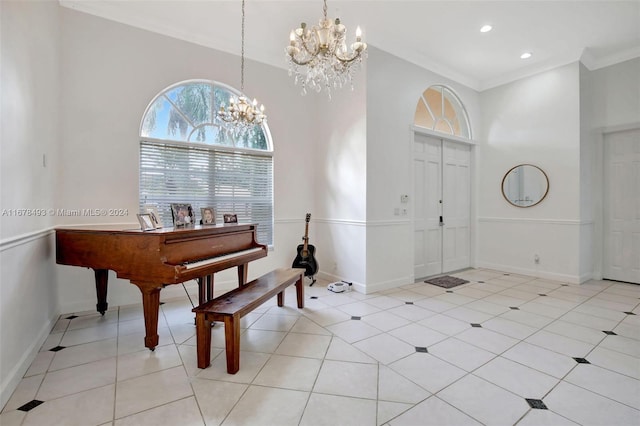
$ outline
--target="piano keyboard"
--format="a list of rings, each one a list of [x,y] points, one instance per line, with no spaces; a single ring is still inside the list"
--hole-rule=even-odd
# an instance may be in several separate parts
[[[194,262],[186,263],[184,265],[187,270],[209,265],[224,261],[230,259],[257,252],[258,252],[264,249],[260,247],[256,247],[254,248],[245,250],[203,260]]]

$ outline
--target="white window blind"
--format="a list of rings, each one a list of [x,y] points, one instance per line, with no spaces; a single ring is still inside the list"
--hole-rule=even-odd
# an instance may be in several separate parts
[[[192,205],[198,224],[200,219],[200,208],[212,206],[215,210],[217,223],[222,223],[222,214],[231,213],[236,214],[240,223],[257,223],[257,238],[260,243],[271,245],[273,241],[273,163],[271,153],[246,150],[224,150],[211,147],[160,141],[142,140],[140,144],[140,204],[141,210],[147,205],[156,205],[164,226],[172,226],[170,203],[188,203]]]

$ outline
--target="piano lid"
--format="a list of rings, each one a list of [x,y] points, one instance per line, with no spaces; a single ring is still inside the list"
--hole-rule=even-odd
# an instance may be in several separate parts
[[[231,231],[235,228],[241,229],[252,226],[257,226],[257,223],[238,223],[226,224],[204,225],[198,225],[174,227],[173,226],[143,231],[140,228],[139,224],[120,224],[102,224],[57,226],[54,230],[69,231],[104,233],[120,233],[125,234],[129,233],[136,234],[168,234],[191,233],[195,231],[201,231],[222,232]]]

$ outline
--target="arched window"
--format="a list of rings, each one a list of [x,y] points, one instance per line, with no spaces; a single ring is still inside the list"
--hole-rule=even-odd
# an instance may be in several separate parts
[[[439,85],[435,85],[428,88],[422,95],[418,101],[416,108],[414,119],[414,125],[436,131],[469,139],[471,139],[471,135],[469,123],[466,112],[462,103],[453,91],[444,86]]]
[[[164,226],[172,226],[171,203],[191,203],[198,224],[200,219],[200,208],[213,207],[216,214],[216,223],[222,223],[222,214],[237,214],[238,222],[257,223],[258,241],[264,244],[273,244],[273,152],[270,133],[266,123],[255,127],[244,134],[237,136],[224,130],[216,118],[216,113],[222,104],[228,105],[231,95],[241,95],[238,91],[220,83],[202,80],[193,80],[173,85],[158,94],[148,106],[143,116],[140,131],[140,185],[139,200],[142,211],[148,206],[156,207]]]

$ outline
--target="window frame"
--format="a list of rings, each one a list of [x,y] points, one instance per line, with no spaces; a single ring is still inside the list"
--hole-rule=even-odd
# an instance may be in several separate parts
[[[421,93],[415,107],[414,115],[413,126],[418,128],[427,129],[436,133],[460,138],[467,141],[472,140],[472,132],[470,120],[464,104],[452,88],[441,84],[435,84],[430,86]],[[456,102],[451,105],[455,113],[455,118],[460,124],[461,130],[460,134],[456,134],[450,119],[445,115],[445,98]],[[427,100],[425,94],[432,89],[439,92],[440,110],[440,114],[436,115],[433,110],[432,106]],[[429,115],[429,119],[433,121],[432,127],[426,127],[418,123],[417,116],[421,106],[426,110]],[[442,131],[437,128],[440,122],[446,123],[452,131],[450,133]],[[466,128],[466,135],[461,131]]]

